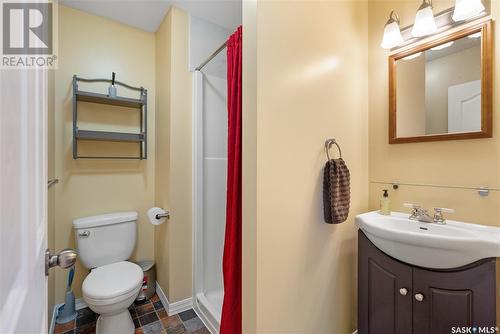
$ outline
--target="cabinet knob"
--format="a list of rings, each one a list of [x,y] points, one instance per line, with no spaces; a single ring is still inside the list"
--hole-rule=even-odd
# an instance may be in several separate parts
[[[399,291],[401,295],[405,296],[409,293],[408,292],[407,288],[400,288]]]
[[[420,293],[416,293],[418,294],[415,294],[414,298],[415,296],[415,298],[418,302],[422,302],[424,299],[424,295]]]

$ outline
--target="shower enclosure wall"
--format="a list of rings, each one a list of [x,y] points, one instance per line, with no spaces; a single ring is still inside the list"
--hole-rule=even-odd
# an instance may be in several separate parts
[[[193,139],[194,151],[194,241],[194,291],[193,295],[195,309],[207,326],[214,332],[218,332],[222,310],[223,292],[222,259],[225,233],[226,205],[227,144],[227,87],[225,50],[223,50],[200,71],[194,71],[194,111],[193,118],[194,124]]]

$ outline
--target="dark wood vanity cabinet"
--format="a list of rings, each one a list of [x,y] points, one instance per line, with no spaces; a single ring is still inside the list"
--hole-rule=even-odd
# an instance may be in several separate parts
[[[411,296],[412,282],[412,268],[409,266],[391,258],[376,248],[361,231],[359,230],[358,243],[359,252],[358,257],[358,334],[393,334],[412,333],[412,300]],[[406,289],[406,296],[400,293],[399,289]]]
[[[388,256],[373,245],[363,233],[358,231],[358,334],[452,334],[452,327],[476,326],[489,327],[495,326],[495,260],[491,259],[479,262],[473,265],[455,270],[440,271],[423,269],[403,263]]]

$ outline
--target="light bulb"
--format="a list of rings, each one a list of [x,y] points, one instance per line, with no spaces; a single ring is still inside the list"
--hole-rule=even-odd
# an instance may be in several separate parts
[[[426,0],[424,0],[422,4],[419,8],[416,14],[415,21],[414,25],[412,29],[412,35],[415,37],[420,37],[428,35],[435,33],[437,29],[434,17],[433,10],[431,3]]]
[[[384,28],[384,33],[382,42],[381,47],[385,49],[390,49],[399,45],[403,43],[404,41],[400,31],[399,22],[399,18],[397,14],[393,11],[391,11],[389,19],[386,24]]]

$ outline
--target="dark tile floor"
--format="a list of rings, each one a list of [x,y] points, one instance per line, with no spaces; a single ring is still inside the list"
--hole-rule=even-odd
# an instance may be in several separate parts
[[[135,325],[135,334],[210,334],[202,322],[197,316],[195,312],[191,309],[176,315],[168,316],[163,305],[156,294],[150,300],[133,304],[129,309]],[[94,334],[97,316],[92,310],[86,308],[78,311],[77,320],[63,324],[56,324],[54,334]]]

